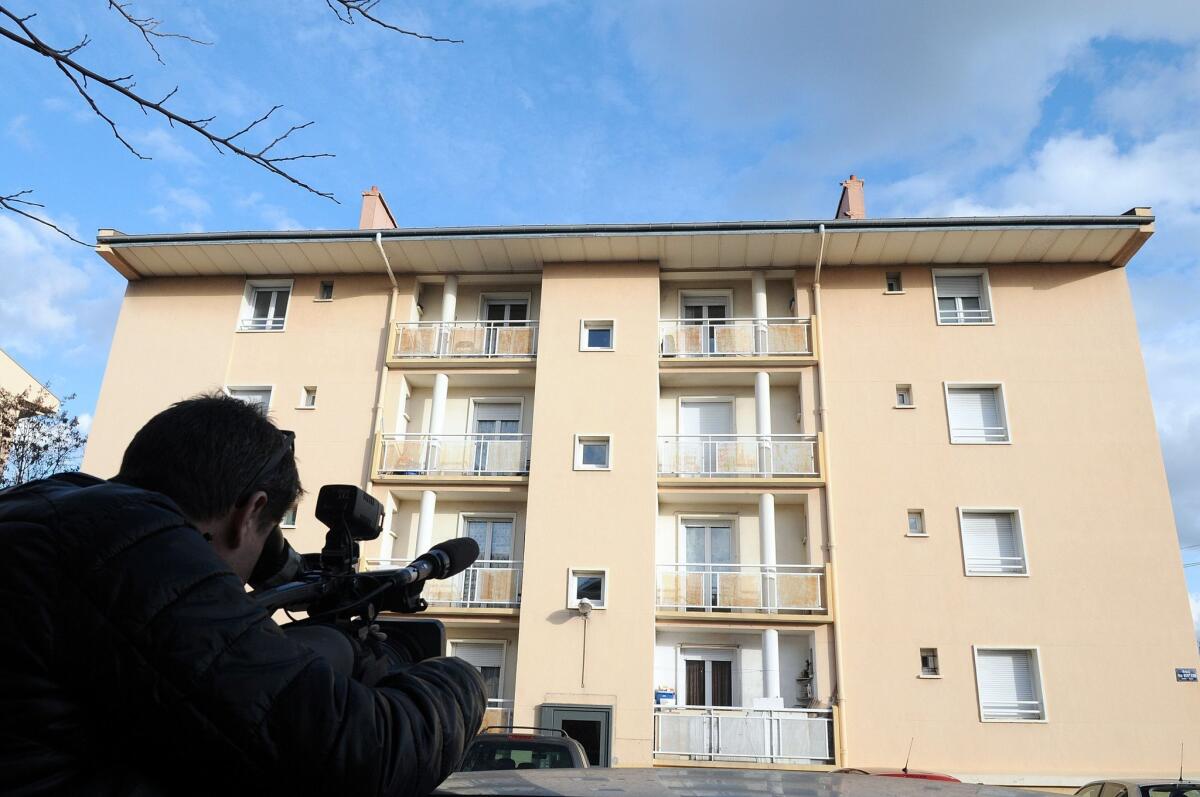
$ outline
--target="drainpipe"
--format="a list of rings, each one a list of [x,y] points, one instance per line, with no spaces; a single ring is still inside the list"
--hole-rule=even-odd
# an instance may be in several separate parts
[[[825,532],[827,559],[830,565],[830,600],[832,607],[840,606],[838,573],[835,563],[835,524],[831,484],[830,452],[832,448],[829,437],[827,418],[825,372],[823,345],[824,335],[819,333],[816,337],[817,381],[816,386],[817,397],[816,404],[818,428],[824,435],[825,461],[822,465],[826,475],[824,490],[825,496]],[[839,619],[830,624],[831,648],[834,660],[835,680],[835,701],[840,711],[840,757],[843,766],[848,759],[846,697],[843,662],[840,647],[842,632],[842,624]],[[820,280],[827,235],[825,225],[821,224],[818,229],[820,237],[820,245],[815,267],[813,290],[813,311],[823,331],[823,317]]]

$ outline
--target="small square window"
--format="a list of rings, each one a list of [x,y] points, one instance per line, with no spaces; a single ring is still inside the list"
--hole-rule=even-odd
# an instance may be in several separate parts
[[[888,272],[886,275],[886,284],[885,293],[903,293],[901,272]]]
[[[896,401],[895,408],[910,408],[915,407],[913,399],[913,393],[911,385],[905,384],[897,384],[895,390]]]
[[[297,506],[292,506],[285,512],[283,517],[280,522],[280,526],[283,528],[293,528],[296,526],[297,510]]]
[[[921,675],[924,677],[935,677],[940,675],[938,656],[938,652],[936,648],[920,648]]]
[[[907,536],[927,536],[922,510],[909,510],[907,516],[908,529]]]
[[[607,470],[611,469],[610,454],[611,441],[609,436],[577,436],[575,448],[575,470]]]
[[[569,574],[569,579],[567,601],[568,608],[577,608],[582,600],[587,600],[595,608],[601,609],[606,607],[606,570],[582,570],[570,569]]]
[[[612,351],[615,347],[615,329],[613,320],[582,320],[581,324],[580,351]]]
[[[315,409],[317,405],[317,386],[305,386],[302,391],[301,403],[299,408],[308,409]]]
[[[333,299],[334,281],[322,281],[320,284],[317,299],[319,301],[330,301]]]

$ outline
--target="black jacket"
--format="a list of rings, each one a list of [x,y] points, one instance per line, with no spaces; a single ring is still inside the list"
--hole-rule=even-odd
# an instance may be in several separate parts
[[[277,625],[248,599],[241,582],[167,496],[78,474],[64,474],[0,493],[0,793],[117,795],[236,794],[416,795],[428,793],[455,768],[482,719],[485,703],[482,680],[473,668],[458,659],[428,660],[372,689],[336,674],[325,660],[285,636]]]

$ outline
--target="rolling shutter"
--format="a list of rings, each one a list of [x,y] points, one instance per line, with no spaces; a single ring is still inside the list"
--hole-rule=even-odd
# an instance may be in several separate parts
[[[521,416],[521,405],[517,403],[483,402],[477,402],[474,407],[475,419],[479,421],[519,421]]]
[[[997,388],[948,388],[947,399],[952,441],[957,442],[1007,441],[1007,432],[1002,421]]]
[[[1024,573],[1026,569],[1022,550],[1019,543],[1012,513],[991,513],[963,512],[961,520],[962,541],[967,574],[971,575],[1005,573]]]
[[[456,642],[453,646],[453,655],[466,661],[481,670],[486,667],[500,668],[503,664],[504,654],[504,645],[500,643],[468,642]]]
[[[680,435],[700,435],[729,434],[733,433],[732,422],[732,405],[727,401],[694,401],[682,403],[680,413]]]
[[[1043,719],[1043,712],[1038,689],[1033,652],[1028,650],[978,650],[976,656],[978,686],[983,719]]]
[[[939,298],[964,297],[982,297],[982,279],[980,275],[971,275],[967,276],[935,276],[937,294]]]

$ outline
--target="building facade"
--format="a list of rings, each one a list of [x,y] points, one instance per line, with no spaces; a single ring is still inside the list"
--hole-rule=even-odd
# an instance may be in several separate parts
[[[489,686],[491,722],[563,728],[606,765],[777,767],[901,766],[912,743],[912,765],[982,782],[1063,787],[1110,775],[1176,772],[1180,742],[1200,728],[1200,688],[1175,673],[1198,664],[1171,510],[1124,268],[1154,228],[1147,209],[1106,217],[864,219],[860,181],[850,180],[832,221],[399,230],[378,191],[365,192],[360,230],[131,236],[102,230],[97,251],[129,281],[83,467],[101,476],[115,473],[125,444],[147,418],[173,401],[215,388],[261,404],[281,427],[294,429],[306,495],[287,524],[295,548],[318,551],[324,535],[311,510],[321,483],[359,483],[386,505],[385,534],[366,548],[366,568],[404,564],[439,540],[468,535],[480,542],[481,559],[461,576],[425,587],[431,615],[444,620],[452,652],[479,666]]]

